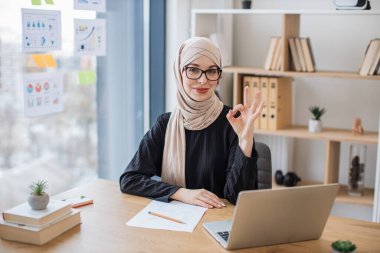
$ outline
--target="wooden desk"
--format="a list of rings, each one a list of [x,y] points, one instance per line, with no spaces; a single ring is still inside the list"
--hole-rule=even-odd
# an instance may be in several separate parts
[[[226,208],[208,210],[198,225],[192,233],[139,228],[126,226],[125,223],[147,205],[151,200],[121,193],[116,182],[104,180],[97,180],[91,183],[60,194],[55,197],[62,198],[84,195],[94,198],[94,205],[81,207],[82,224],[74,228],[41,247],[8,241],[0,240],[0,253],[25,252],[52,252],[56,253],[93,252],[111,253],[118,252],[157,252],[161,253],[172,252],[227,252],[202,228],[202,223],[206,221],[222,220],[232,218],[233,206],[229,204]],[[236,250],[240,252],[282,252],[286,253],[331,252],[330,245],[333,241],[340,239],[351,240],[358,246],[357,253],[368,252],[380,252],[380,224],[347,219],[330,217],[321,238],[317,240],[257,248]]]

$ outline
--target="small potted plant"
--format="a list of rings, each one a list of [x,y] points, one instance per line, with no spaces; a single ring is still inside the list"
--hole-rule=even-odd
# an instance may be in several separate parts
[[[252,1],[250,0],[244,0],[240,1],[242,2],[242,8],[245,9],[251,9],[251,5]]]
[[[47,206],[49,202],[49,196],[45,191],[47,188],[47,182],[43,180],[40,180],[36,182],[29,186],[31,192],[28,198],[28,202],[32,209],[35,210],[41,210],[46,209]]]
[[[339,240],[334,242],[331,244],[332,250],[333,248],[333,253],[354,253],[356,249],[356,245],[354,244],[350,241],[345,241]]]
[[[323,108],[318,107],[320,106],[310,106],[309,109],[312,115],[312,118],[310,119],[309,120],[308,130],[311,132],[318,132],[322,131],[322,121],[320,120],[321,116],[327,111]]]

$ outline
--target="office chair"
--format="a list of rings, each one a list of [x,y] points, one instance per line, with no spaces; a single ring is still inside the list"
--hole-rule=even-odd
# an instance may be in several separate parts
[[[271,153],[269,148],[266,144],[259,142],[255,142],[255,147],[258,154],[257,166],[258,168],[258,185],[257,189],[271,189],[272,187],[272,174],[271,157]]]

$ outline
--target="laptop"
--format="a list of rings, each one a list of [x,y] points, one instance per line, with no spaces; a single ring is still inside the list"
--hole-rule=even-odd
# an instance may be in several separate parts
[[[322,185],[303,186],[288,188],[280,188],[264,190],[253,190],[240,192],[237,201],[232,220],[209,222],[203,224],[204,228],[226,249],[234,249],[272,245],[310,240],[319,239],[323,231],[339,188],[339,184],[326,184]]]

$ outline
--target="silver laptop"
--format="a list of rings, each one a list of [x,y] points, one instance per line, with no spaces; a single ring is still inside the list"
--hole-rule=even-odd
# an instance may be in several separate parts
[[[233,216],[232,220],[209,222],[203,224],[204,228],[226,249],[234,249],[263,246],[317,239],[321,236],[339,188],[339,184],[328,184],[324,185],[304,186],[288,188],[279,188],[267,190],[260,190],[244,191],[240,192]]]

